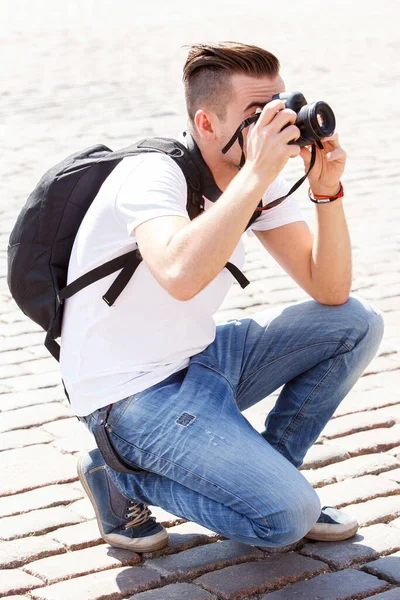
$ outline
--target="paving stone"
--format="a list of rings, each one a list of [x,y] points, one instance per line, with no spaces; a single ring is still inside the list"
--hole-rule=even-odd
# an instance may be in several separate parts
[[[193,577],[212,569],[219,568],[231,564],[236,564],[248,560],[263,557],[263,553],[255,548],[251,546],[229,540],[214,543],[209,545],[197,547],[169,556],[147,560],[144,562],[145,566],[156,570],[164,576],[176,578],[187,576]]]
[[[41,580],[26,573],[20,570],[14,569],[9,570],[5,569],[1,571],[0,588],[0,596],[9,596],[7,595],[22,593],[44,585]]]
[[[379,388],[385,388],[379,390],[382,395],[388,395],[386,390],[390,391],[391,396],[394,391],[398,398],[398,394],[400,379],[400,372],[393,371],[395,372],[388,372],[365,376],[362,376],[354,386],[353,390],[362,392],[372,390],[376,390]],[[385,315],[386,328],[388,326],[388,322],[395,321],[389,325],[395,325],[398,317],[394,314],[392,319],[387,315]]]
[[[373,596],[369,596],[363,600],[399,600],[400,598],[400,593],[399,588],[396,588]]]
[[[400,425],[395,425],[390,428],[381,428],[363,432],[356,433],[351,435],[340,438],[340,445],[352,456],[374,452],[382,452],[399,445],[400,443]]]
[[[392,470],[391,470],[385,473],[385,477],[386,479],[390,479],[398,483],[400,483],[400,468]]]
[[[0,569],[18,567],[28,562],[48,556],[65,552],[63,545],[51,539],[49,536],[44,535],[42,536],[31,536],[24,539],[22,544],[20,540],[16,540],[5,542],[0,542]]]
[[[269,593],[261,597],[260,600],[358,600],[364,598],[366,594],[380,591],[386,588],[387,584],[372,576],[368,576],[364,573],[353,569],[349,569],[334,573],[325,573],[307,581],[298,582],[285,588],[285,589]]]
[[[68,418],[64,419],[61,421],[56,421],[50,422],[43,424],[42,429],[53,435],[53,436],[57,438],[61,438],[75,436],[87,435],[92,441],[92,448],[93,446],[93,438],[85,425],[76,418],[71,416],[71,412],[69,409]]]
[[[325,443],[321,445],[315,445],[310,448],[306,455],[301,469],[315,469],[351,458],[348,452],[342,448],[336,445]]]
[[[320,439],[330,439],[337,438],[358,432],[383,427],[391,427],[396,423],[396,419],[386,412],[377,411],[361,412],[350,415],[343,416],[330,420],[321,433]]]
[[[77,479],[76,463],[76,459],[71,456],[62,454],[54,448],[49,445],[36,445],[26,448],[6,451],[1,454],[0,469],[0,496],[19,493],[46,485],[70,482]]]
[[[389,454],[396,457],[400,459],[400,445],[395,447],[388,450],[388,452]]]
[[[44,508],[48,508],[62,504],[67,505],[76,500],[82,498],[83,493],[67,484],[53,485],[35,489],[27,492],[10,496],[0,497],[0,517],[12,516],[18,514],[25,513],[30,511]]]
[[[161,588],[140,593],[130,597],[128,600],[218,600],[215,596],[195,585],[187,583],[178,583],[174,584],[171,584]]]
[[[305,561],[303,556],[293,553],[283,555],[277,555],[271,556],[264,560],[232,566],[206,574],[195,580],[195,583],[201,584],[204,588],[225,600],[238,600],[257,593],[283,586],[303,578],[312,577],[328,569],[324,563],[311,559]]]
[[[38,428],[34,428],[30,429],[19,429],[0,434],[0,451],[18,448],[51,442],[54,437]]]
[[[311,484],[316,488],[335,483],[348,479],[360,477],[366,475],[376,475],[382,473],[389,472],[399,464],[399,459],[386,453],[375,453],[377,454],[362,455],[337,463],[323,467],[319,469],[306,470],[302,470],[302,473]]]
[[[16,351],[0,352],[0,365],[7,365],[25,363],[33,358],[27,350],[14,350]]]
[[[400,528],[400,518],[399,518],[395,519],[396,520],[390,522],[390,524],[391,526]]]
[[[86,520],[95,518],[95,513],[92,505],[89,498],[85,497],[77,501],[72,503],[69,507],[69,509],[79,516]]]
[[[344,569],[356,563],[364,562],[372,560],[381,554],[385,555],[400,551],[400,532],[396,528],[381,524],[377,524],[369,527],[359,529],[358,533],[348,540],[337,542],[319,542],[307,544],[302,548],[301,553],[323,561],[331,565],[336,569]]]
[[[57,529],[48,534],[48,536],[64,545],[70,550],[78,550],[87,547],[96,545],[103,543],[96,520],[95,519],[74,525],[68,526]]]
[[[38,577],[49,583],[54,583],[58,581],[112,568],[133,565],[140,562],[140,556],[134,552],[122,549],[114,548],[108,545],[100,545],[56,556],[40,559],[25,566],[24,570],[30,574]]]
[[[400,485],[395,482],[388,479],[384,479],[383,476],[369,475],[358,477],[356,483],[353,479],[349,479],[317,489],[322,505],[331,505],[339,508],[348,505],[382,496],[387,496],[391,494],[400,494]]]
[[[353,504],[346,506],[345,511],[354,516],[358,521],[360,526],[365,527],[379,522],[384,523],[388,523],[400,515],[400,500],[398,495],[381,497],[361,503]]]
[[[1,380],[2,384],[6,386],[9,391],[14,391],[16,392],[32,390],[60,385],[61,381],[61,377],[58,371],[44,374],[25,375],[20,377],[14,377]]]
[[[363,565],[362,569],[387,581],[394,584],[400,584],[400,552],[398,552],[393,554],[380,558],[372,562]]]
[[[161,550],[155,552],[142,554],[142,558],[152,558],[173,554],[201,545],[217,541],[223,537],[197,524],[191,522],[187,522],[182,524],[168,528],[168,545]]]
[[[75,524],[81,522],[83,518],[64,507],[59,506],[40,510],[35,510],[25,514],[2,518],[0,522],[0,539],[5,540],[20,538],[31,535],[39,535],[55,529],[61,526]]]
[[[155,587],[161,580],[161,576],[153,570],[147,569],[143,567],[124,567],[91,574],[56,583],[31,593],[32,598],[36,600],[97,600],[100,598],[103,600],[111,600],[119,598]]]
[[[31,333],[17,336],[11,336],[0,340],[0,352],[12,351],[17,350],[24,349],[30,346],[37,345],[42,345],[44,342],[45,334],[42,332],[35,332]]]
[[[0,406],[0,412],[11,410],[37,405],[61,401],[65,400],[65,395],[61,386],[55,386],[48,388],[19,392],[15,392],[2,394]]]
[[[4,432],[19,429],[27,428],[43,424],[58,419],[62,419],[70,417],[71,413],[70,409],[62,404],[57,402],[47,403],[43,409],[38,410],[37,406],[33,406],[4,412],[1,417],[0,424],[0,432]]]

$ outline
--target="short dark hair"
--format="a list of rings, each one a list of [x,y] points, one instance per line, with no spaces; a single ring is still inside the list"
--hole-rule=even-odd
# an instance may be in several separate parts
[[[234,42],[220,42],[207,44],[194,44],[190,46],[188,56],[183,71],[183,78],[187,110],[190,120],[194,125],[194,116],[200,104],[204,103],[223,120],[226,112],[226,106],[231,96],[231,75],[236,74],[243,74],[255,77],[276,76],[279,72],[280,64],[276,56],[266,50],[256,46]]]

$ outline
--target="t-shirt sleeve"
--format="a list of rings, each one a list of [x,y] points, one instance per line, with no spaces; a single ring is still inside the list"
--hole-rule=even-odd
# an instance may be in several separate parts
[[[162,154],[151,153],[141,156],[137,156],[123,159],[131,162],[132,166],[119,189],[115,201],[115,215],[130,236],[135,237],[134,231],[137,226],[149,220],[163,216],[180,216],[190,219],[186,210],[187,196],[187,184],[182,171],[176,163],[169,157]]]
[[[295,192],[277,206],[268,210],[263,211],[256,221],[251,225],[250,229],[258,231],[269,230],[291,223],[304,220],[301,213],[299,205],[298,197]],[[279,175],[266,191],[263,196],[263,205],[265,206],[276,199],[285,195],[290,190],[290,186],[286,180],[280,175]]]

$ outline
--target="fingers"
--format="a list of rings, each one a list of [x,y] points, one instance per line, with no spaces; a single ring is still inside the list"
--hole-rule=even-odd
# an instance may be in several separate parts
[[[326,159],[331,162],[334,161],[340,161],[344,162],[345,161],[347,156],[346,153],[342,147],[339,146],[332,151],[327,153],[326,155]]]

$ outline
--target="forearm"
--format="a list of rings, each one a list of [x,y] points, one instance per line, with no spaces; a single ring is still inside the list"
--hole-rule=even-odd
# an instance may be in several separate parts
[[[351,247],[348,229],[344,212],[342,200],[338,199],[331,203],[316,206],[317,216],[317,228],[313,246],[311,261],[311,272],[313,295],[320,303],[331,304],[341,304],[346,301],[350,292],[352,277],[352,270]]]
[[[183,300],[193,297],[215,278],[228,261],[240,239],[262,195],[262,188],[256,175],[249,169],[243,168],[233,180],[225,191],[214,205],[196,219],[175,233],[167,247],[166,264],[170,265],[170,272],[166,274],[173,283],[172,294]]]

